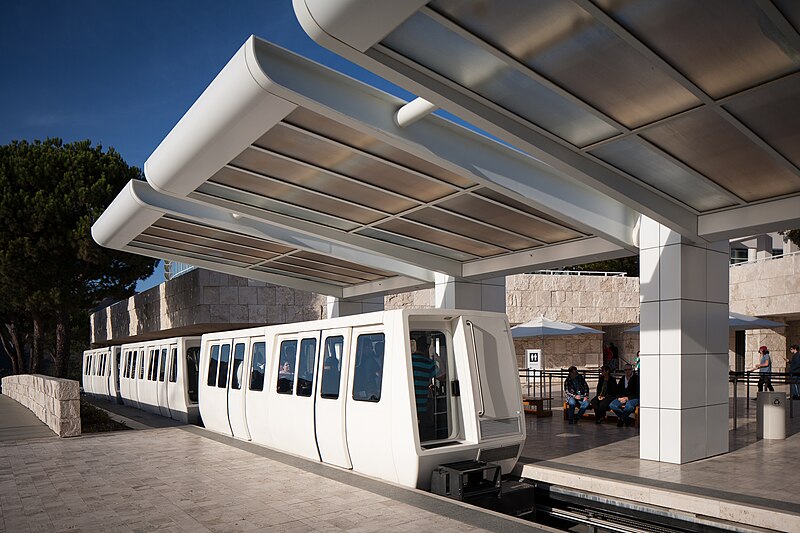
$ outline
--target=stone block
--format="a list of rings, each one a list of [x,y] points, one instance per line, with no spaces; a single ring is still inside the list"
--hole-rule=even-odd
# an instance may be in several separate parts
[[[62,419],[71,418],[80,418],[80,402],[77,398],[73,400],[59,400],[54,402],[54,415],[58,418]]]
[[[238,287],[229,287],[219,287],[219,304],[224,305],[238,304],[239,291]]]
[[[262,305],[274,305],[276,302],[276,287],[269,285],[262,287],[257,287],[257,304]]]
[[[231,305],[229,310],[231,323],[248,323],[249,319],[248,306],[246,305]]]
[[[80,436],[81,432],[81,422],[80,418],[73,418],[61,420],[57,430],[58,435],[61,437],[65,437]]]
[[[247,286],[243,287],[238,287],[238,303],[241,305],[250,305],[257,304],[257,287],[252,287]]]

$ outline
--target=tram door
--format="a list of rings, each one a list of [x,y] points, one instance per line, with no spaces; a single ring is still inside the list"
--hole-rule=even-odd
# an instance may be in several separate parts
[[[316,438],[320,456],[323,462],[346,468],[352,468],[345,430],[345,408],[350,346],[350,329],[326,330],[321,333],[320,360],[317,373],[317,387],[315,395],[315,416]]]
[[[159,410],[161,415],[167,417],[171,416],[169,406],[168,389],[167,391],[168,383],[166,377],[166,369],[169,350],[177,349],[177,346],[173,345],[169,347],[163,346],[160,349],[160,356],[158,359],[158,365],[156,375],[153,377],[158,381],[157,388],[158,402]]]
[[[246,418],[245,402],[246,378],[248,365],[245,364],[245,360],[250,354],[246,353],[250,338],[239,338],[233,340],[233,349],[230,378],[228,390],[227,409],[229,422],[232,432],[235,437],[247,440],[251,440],[247,425]]]

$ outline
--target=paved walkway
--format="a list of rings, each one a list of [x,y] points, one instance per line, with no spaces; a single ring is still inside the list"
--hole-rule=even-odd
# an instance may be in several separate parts
[[[793,418],[787,418],[787,438],[783,440],[760,440],[756,438],[755,401],[746,409],[746,399],[740,398],[738,402],[738,428],[734,431],[732,417],[729,424],[729,453],[682,465],[640,460],[638,430],[632,427],[618,428],[615,423],[597,425],[589,419],[573,426],[562,419],[562,411],[555,411],[552,418],[527,417],[527,439],[517,470],[520,476],[627,500],[705,515],[742,524],[796,533],[800,530],[800,402],[795,402]]]
[[[0,443],[0,532],[31,531],[259,531],[424,531],[449,532],[482,531],[553,531],[422,492],[399,487],[225,437],[191,426],[180,426],[88,435],[74,438],[18,439]],[[148,428],[148,420],[161,418],[147,415],[136,422]],[[5,418],[8,402],[0,403],[0,419]]]
[[[29,410],[24,406],[4,395],[0,394],[0,443],[13,443],[32,439],[43,438],[58,439],[58,436],[46,425],[41,421]]]

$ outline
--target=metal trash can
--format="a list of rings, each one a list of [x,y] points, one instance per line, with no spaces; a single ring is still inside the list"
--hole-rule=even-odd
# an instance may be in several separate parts
[[[757,401],[757,438],[762,439],[786,439],[786,403],[787,401],[785,393],[779,392],[765,392],[758,392]]]

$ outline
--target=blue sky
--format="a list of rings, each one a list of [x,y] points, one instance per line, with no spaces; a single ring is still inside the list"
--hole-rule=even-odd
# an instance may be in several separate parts
[[[138,0],[4,1],[0,4],[0,145],[19,138],[28,140],[58,137],[68,142],[86,139],[106,147],[114,147],[129,163],[139,168],[251,33],[407,99],[408,94],[316,45],[303,31],[294,16],[290,0]],[[139,284],[140,290],[164,281],[161,268],[152,278]]]

